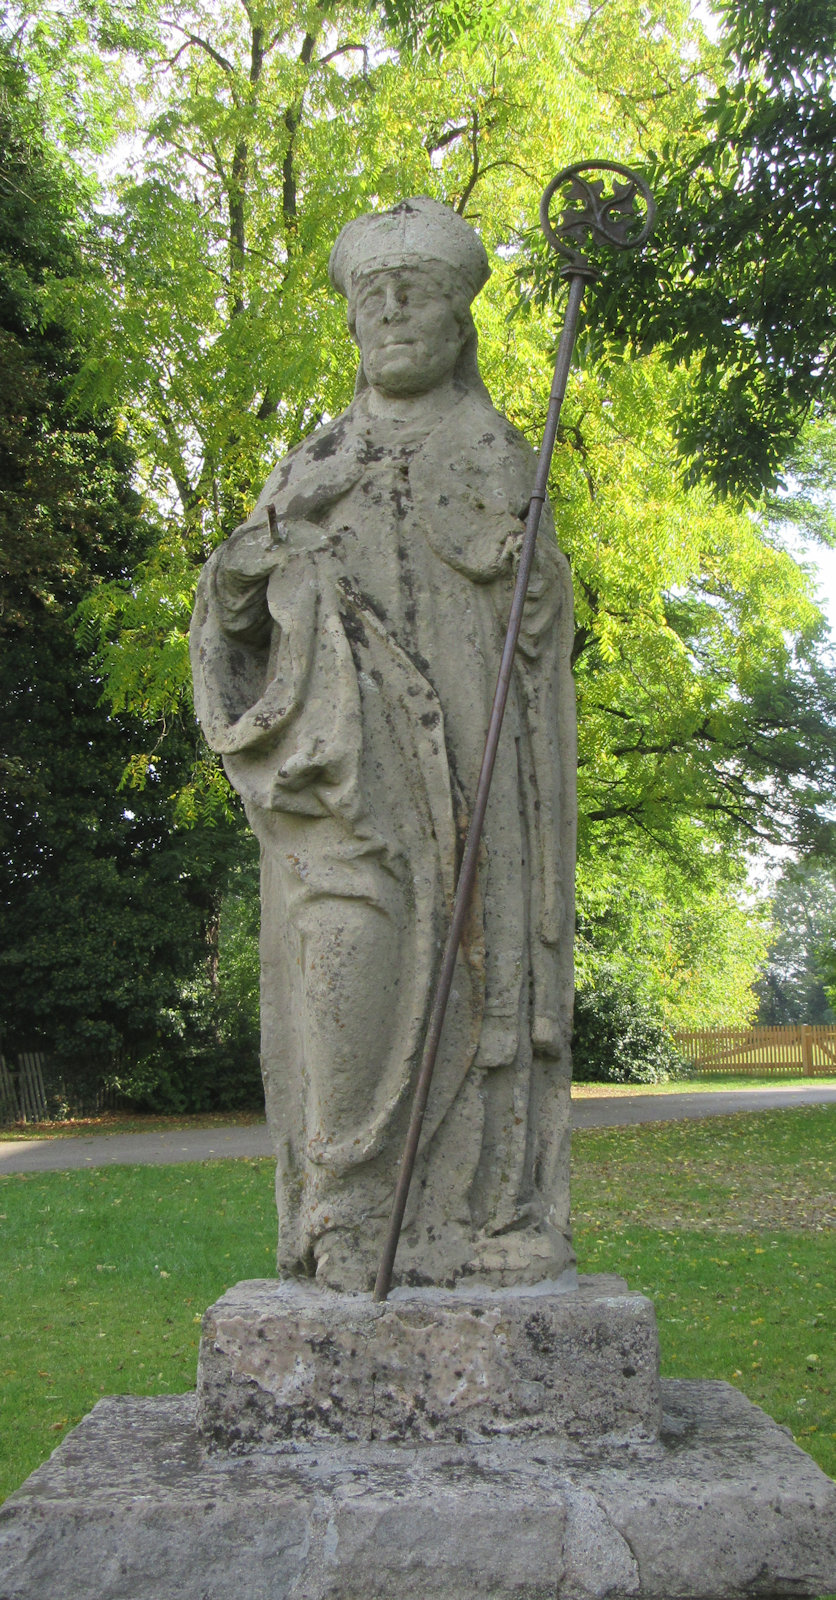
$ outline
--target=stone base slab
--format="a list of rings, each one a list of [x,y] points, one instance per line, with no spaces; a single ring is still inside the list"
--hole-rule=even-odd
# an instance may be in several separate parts
[[[474,1441],[488,1437],[561,1434],[572,1439],[655,1439],[660,1423],[657,1329],[653,1304],[615,1277],[573,1275],[553,1283],[510,1289],[397,1289],[383,1305],[366,1294],[344,1295],[294,1281],[258,1280],[238,1283],[205,1313],[198,1369],[198,1426],[209,1443],[241,1452],[291,1440],[341,1438],[347,1441]]]
[[[196,1428],[193,1396],[102,1400],[0,1511],[0,1600],[555,1600],[671,1600],[735,1600],[739,1597],[819,1596],[836,1590],[836,1487],[773,1421],[727,1384],[663,1382],[664,1429],[658,1442],[584,1449],[566,1442],[495,1439],[478,1446],[353,1444],[302,1445],[257,1455],[234,1456],[205,1450]]]

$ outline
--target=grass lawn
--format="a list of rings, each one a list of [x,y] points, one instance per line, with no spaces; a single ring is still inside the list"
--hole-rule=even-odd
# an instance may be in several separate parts
[[[836,1087],[836,1076],[794,1077],[718,1074],[699,1078],[678,1079],[658,1084],[614,1084],[573,1082],[571,1090],[573,1098],[629,1097],[686,1093],[700,1093],[722,1091],[740,1091],[789,1087],[796,1088]]]
[[[833,1344],[833,1285],[836,1281],[836,1105],[578,1133],[574,1141],[574,1212],[580,1270],[620,1272],[657,1301],[665,1376],[728,1378],[770,1411],[830,1473],[836,1473],[836,1379]],[[275,1228],[271,1161],[229,1160],[168,1167],[120,1167],[0,1178],[0,1265],[4,1298],[0,1351],[0,1499],[17,1486],[103,1393],[176,1393],[194,1386],[200,1314],[225,1287],[240,1278],[272,1275]]]

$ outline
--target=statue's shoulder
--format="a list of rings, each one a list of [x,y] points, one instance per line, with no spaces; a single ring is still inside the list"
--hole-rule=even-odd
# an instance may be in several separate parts
[[[357,436],[357,422],[350,407],[336,418],[312,432],[277,462],[270,474],[259,498],[259,504],[276,498],[294,487],[300,479],[306,479],[318,470],[326,470],[343,455],[354,455]]]
[[[441,478],[450,470],[462,481],[481,485],[484,499],[493,498],[495,502],[505,501],[519,516],[525,517],[536,475],[538,454],[526,438],[493,404],[485,393],[468,393],[456,408],[454,426],[449,422],[432,437],[423,470]],[[540,560],[561,568],[563,581],[568,582],[568,563],[556,543],[552,509],[547,498],[542,511],[542,527],[549,536],[540,540]]]
[[[486,393],[467,393],[428,438],[424,451],[425,463],[442,472],[464,473],[497,485],[503,483],[510,500],[528,501],[536,467],[536,454],[520,432],[493,406]]]
[[[444,419],[444,430],[450,440],[467,444],[473,454],[482,454],[489,460],[511,460],[527,467],[536,459],[535,453],[526,439],[492,403],[486,393],[480,394],[470,392],[462,398],[451,418]]]

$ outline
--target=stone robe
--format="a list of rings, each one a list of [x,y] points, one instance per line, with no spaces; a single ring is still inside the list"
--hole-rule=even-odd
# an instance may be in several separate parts
[[[514,566],[534,476],[534,453],[482,395],[459,385],[455,402],[429,429],[379,418],[366,391],[337,419],[302,443],[272,472],[249,523],[214,553],[201,578],[192,630],[197,712],[210,745],[221,754],[260,842],[262,865],[262,1040],[268,1119],[276,1145],[280,1272],[312,1272],[339,1289],[367,1288],[374,1276],[392,1197],[466,827],[476,784],[513,586]],[[400,1281],[451,1282],[463,1274],[506,1284],[555,1276],[572,1262],[568,1223],[569,1038],[572,990],[575,736],[569,661],[572,632],[571,583],[546,507],[486,819],[476,893],[459,959],[396,1266]],[[272,572],[253,573],[240,555],[241,540],[265,535],[268,503],[279,517]]]

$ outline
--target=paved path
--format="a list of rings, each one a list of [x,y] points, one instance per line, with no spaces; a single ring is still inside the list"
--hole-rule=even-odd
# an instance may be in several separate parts
[[[107,1165],[140,1164],[164,1165],[227,1158],[268,1156],[273,1152],[265,1124],[242,1125],[119,1134],[81,1135],[61,1138],[20,1141],[0,1141],[0,1174],[6,1173],[89,1168]]]
[[[639,1096],[572,1099],[573,1127],[582,1128],[615,1126],[657,1121],[696,1119],[739,1112],[803,1106],[836,1102],[836,1087],[806,1088],[787,1083],[768,1087],[743,1090],[703,1091]]]
[[[271,1148],[266,1125],[252,1125],[106,1135],[93,1135],[24,1141],[0,1141],[0,1174],[90,1168],[108,1165],[137,1164],[159,1165],[271,1155]],[[607,1096],[572,1100],[573,1126],[580,1128],[617,1126],[655,1121],[695,1119],[737,1112],[836,1102],[836,1087],[807,1088],[788,1084],[742,1091],[684,1092],[665,1095]]]

